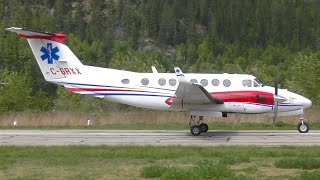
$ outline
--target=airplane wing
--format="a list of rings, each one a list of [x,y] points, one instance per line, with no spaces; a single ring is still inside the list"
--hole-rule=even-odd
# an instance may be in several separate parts
[[[179,104],[224,104],[223,100],[216,98],[212,97],[210,93],[200,84],[194,84],[187,81],[182,72],[180,68],[176,67],[175,70],[179,83],[179,84],[175,93],[176,97],[172,102],[172,105]]]

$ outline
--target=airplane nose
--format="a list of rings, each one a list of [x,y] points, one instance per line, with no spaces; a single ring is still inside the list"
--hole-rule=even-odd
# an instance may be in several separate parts
[[[312,106],[312,101],[306,98],[305,99],[305,108],[308,108]]]
[[[304,109],[311,107],[312,103],[312,101],[307,98],[304,97],[300,99],[300,102]]]
[[[296,105],[297,106],[299,106],[303,108],[304,109],[308,108],[312,106],[312,101],[305,97],[301,95],[295,93],[289,92],[290,93],[290,97],[288,101]]]

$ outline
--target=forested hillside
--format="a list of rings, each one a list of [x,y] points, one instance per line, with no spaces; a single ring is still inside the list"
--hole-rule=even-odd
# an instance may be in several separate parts
[[[280,87],[289,89],[310,98],[314,104],[320,104],[320,1],[316,0],[161,0],[72,0],[68,1],[58,0],[1,0],[0,6],[0,81],[8,84],[0,86],[0,112],[21,111],[28,109],[44,111],[58,109],[77,111],[102,111],[108,107],[108,103],[99,99],[94,99],[77,95],[71,94],[56,86],[45,82],[39,68],[25,39],[19,38],[15,34],[5,32],[4,28],[13,26],[48,32],[60,32],[68,35],[66,42],[84,64],[144,72],[151,72],[150,66],[154,65],[162,72],[168,72],[175,66],[179,66],[186,72],[199,72],[218,73],[222,72],[237,73],[250,73],[264,80],[267,84],[272,85],[275,69],[279,70]]]

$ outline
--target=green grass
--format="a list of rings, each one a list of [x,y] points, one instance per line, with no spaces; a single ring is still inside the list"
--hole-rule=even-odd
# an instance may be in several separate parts
[[[300,177],[302,178],[300,179],[307,180],[318,180],[320,176],[320,170],[316,170],[318,171],[307,171],[302,173]]]
[[[152,166],[145,167],[142,169],[141,176],[147,178],[151,178],[162,177],[160,176],[170,168],[162,166],[155,164],[157,165],[150,165]]]
[[[250,158],[247,156],[243,156],[231,155],[229,156],[228,155],[224,156],[224,157],[220,159],[220,163],[228,165],[232,165],[237,164],[244,162],[250,162]]]
[[[275,166],[279,168],[283,168],[308,169],[319,169],[320,167],[320,161],[319,157],[298,157],[296,158],[287,158],[281,159],[277,161],[276,160]]]
[[[197,165],[191,168],[172,167],[168,167],[157,165],[152,165],[148,167],[142,169],[141,174],[142,177],[147,178],[154,178],[169,179],[167,180],[174,179],[183,179],[187,180],[198,179],[206,179],[223,178],[227,178],[234,177],[234,174],[232,170],[228,167],[222,164],[217,164],[211,161],[207,161],[205,160],[204,161],[200,161]]]
[[[149,179],[153,178],[160,179],[262,179],[305,179],[316,179],[320,174],[319,158],[320,156],[320,146],[302,147],[267,147],[245,146],[193,147],[182,147],[178,146],[162,147],[155,147],[119,146],[115,147],[101,146],[94,147],[90,146],[65,146],[43,147],[26,147],[0,146],[0,179],[138,179],[145,178]]]
[[[141,124],[137,123],[133,124],[110,124],[106,125],[74,126],[0,126],[0,129],[55,129],[53,130],[60,129],[93,129],[116,130],[148,130],[185,130],[190,129],[187,122],[183,124],[181,123],[175,123],[153,124]],[[296,125],[287,124],[280,122],[277,123],[276,127],[272,127],[272,124],[250,123],[240,123],[236,124],[226,123],[216,122],[218,123],[209,123],[209,130],[295,130],[297,129]],[[320,130],[320,123],[315,124],[310,124],[311,130]]]
[[[246,168],[241,169],[243,170],[242,171],[248,174],[255,174],[258,170],[257,166],[250,166]]]

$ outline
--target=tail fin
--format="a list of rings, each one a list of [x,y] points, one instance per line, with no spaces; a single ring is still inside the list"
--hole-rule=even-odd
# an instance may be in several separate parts
[[[77,76],[82,75],[83,64],[79,60],[64,42],[63,40],[66,36],[65,34],[51,33],[44,32],[40,32],[13,27],[5,29],[8,31],[17,33],[19,36],[27,38],[29,44],[40,68],[44,77],[47,81],[64,78],[77,75]]]

